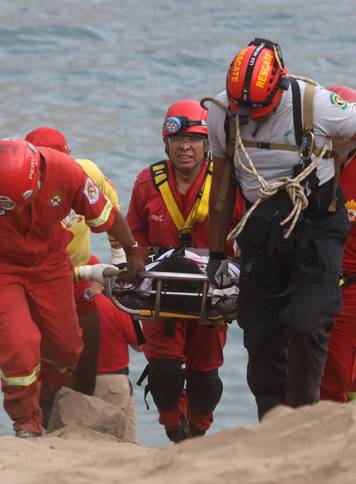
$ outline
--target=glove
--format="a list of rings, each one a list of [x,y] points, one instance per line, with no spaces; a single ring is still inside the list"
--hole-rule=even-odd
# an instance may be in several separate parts
[[[231,276],[228,271],[229,267],[229,262],[224,252],[217,252],[209,251],[209,260],[206,268],[206,272],[208,276],[210,284],[214,287],[221,288],[225,286],[231,285]]]
[[[75,268],[75,280],[77,281],[83,279],[91,281],[96,281],[104,285],[105,280],[105,276],[116,276],[119,274],[120,270],[112,264],[108,264],[100,263],[101,264],[79,266]]]
[[[118,266],[121,270],[126,264],[126,257],[125,252],[123,248],[117,248],[111,247],[111,256],[112,254],[111,260],[111,264]]]
[[[140,283],[142,279],[139,276],[140,272],[145,271],[145,266],[147,258],[149,254],[150,249],[147,247],[139,247],[138,245],[134,245],[136,246],[124,248],[126,256],[127,268],[127,273],[123,275],[121,270],[120,280],[136,285]]]

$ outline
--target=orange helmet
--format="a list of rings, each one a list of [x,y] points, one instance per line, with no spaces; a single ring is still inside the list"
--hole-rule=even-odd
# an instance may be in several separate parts
[[[353,89],[349,87],[340,85],[334,85],[326,88],[328,89],[328,90],[333,92],[349,103],[356,103],[356,90]]]
[[[197,133],[207,135],[208,131],[207,118],[208,120],[208,111],[201,107],[198,101],[190,99],[184,99],[186,100],[181,100],[174,103],[169,107],[164,119],[162,130],[162,137],[164,138],[173,134],[182,133]]]
[[[250,115],[253,118],[258,118],[266,115],[273,111],[279,103],[281,98],[282,90],[287,90],[289,85],[289,81],[286,77],[286,68],[284,64],[280,48],[278,44],[265,39],[256,38],[254,41],[237,53],[232,62],[227,73],[226,86],[229,107],[232,112],[236,112],[241,120],[247,122]]]
[[[33,130],[26,135],[25,140],[30,142],[35,146],[39,146],[51,148],[69,155],[70,153],[65,136],[59,131],[55,129],[47,127],[41,127]]]
[[[12,138],[0,140],[0,209],[7,210],[12,210],[16,208],[20,208],[30,203],[38,190],[40,179],[40,155],[36,148],[31,144],[21,139]]]

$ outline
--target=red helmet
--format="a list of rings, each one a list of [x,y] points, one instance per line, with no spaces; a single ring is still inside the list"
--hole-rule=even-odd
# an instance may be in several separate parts
[[[182,133],[197,133],[207,135],[208,133],[208,126],[207,122],[208,116],[208,111],[201,107],[198,101],[190,99],[184,99],[186,100],[181,100],[174,103],[169,107],[163,122],[162,133],[162,137],[164,138],[173,134]]]
[[[0,140],[0,209],[9,210],[22,207],[30,203],[37,191],[39,186],[40,174],[40,155],[36,148],[31,144],[21,139],[12,138]]]
[[[288,89],[289,82],[286,76],[286,70],[279,45],[268,40],[256,38],[253,42],[238,52],[234,58],[227,73],[226,88],[229,106],[232,112],[236,112],[241,118],[250,116],[253,118],[258,118],[266,115],[273,111],[280,102],[282,91]]]
[[[333,92],[349,103],[355,103],[356,101],[356,90],[353,89],[349,87],[340,85],[334,85],[326,88],[328,89],[328,90]]]
[[[31,131],[26,135],[25,140],[31,143],[36,146],[48,147],[64,153],[66,154],[70,154],[70,150],[68,147],[66,139],[63,134],[59,131],[55,129],[47,127],[41,127]]]

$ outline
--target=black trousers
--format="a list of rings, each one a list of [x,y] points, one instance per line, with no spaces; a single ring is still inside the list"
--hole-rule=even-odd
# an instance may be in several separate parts
[[[319,387],[325,361],[330,331],[341,304],[341,291],[339,287],[339,278],[342,272],[342,259],[344,243],[349,230],[349,226],[345,209],[342,207],[334,214],[321,215],[312,221],[311,236],[302,247],[297,244],[287,253],[266,254],[265,248],[254,244],[245,236],[241,245],[241,262],[240,291],[237,318],[239,325],[244,329],[244,344],[248,352],[247,382],[256,399],[259,418],[276,405],[283,404],[295,407],[316,402],[319,398]]]

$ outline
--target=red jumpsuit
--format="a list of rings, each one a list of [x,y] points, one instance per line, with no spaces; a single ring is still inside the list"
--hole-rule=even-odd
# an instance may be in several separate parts
[[[186,365],[186,369],[198,372],[207,372],[219,368],[223,363],[223,350],[226,340],[226,327],[216,327],[212,328],[180,320],[175,323],[175,337],[167,336],[165,328],[165,322],[144,322],[143,329],[145,339],[144,350],[147,360],[161,360],[177,358]],[[133,235],[140,245],[163,247],[177,247],[182,244],[176,227],[170,216],[162,196],[153,183],[150,168],[146,167],[137,177],[132,193],[127,219]],[[213,420],[213,413],[209,412],[202,414],[187,404],[185,392],[182,392],[179,403],[169,410],[158,409],[160,414],[160,423],[167,428],[179,427],[183,416],[187,416],[190,423],[198,430],[205,431],[209,428]],[[168,160],[168,180],[171,191],[183,216],[187,217],[196,199],[199,190],[202,185],[207,167],[207,161],[185,196],[178,192],[173,169]],[[193,245],[197,248],[207,248],[209,240],[209,223],[207,217],[203,222],[194,224],[192,235]],[[239,197],[233,219],[237,220],[242,210],[243,200]]]
[[[45,159],[41,189],[33,202],[19,213],[8,211],[0,211],[0,361],[2,388],[4,392],[4,407],[14,423],[14,428],[41,432],[41,414],[39,406],[39,382],[40,358],[48,361],[61,369],[73,368],[82,350],[81,331],[78,324],[73,291],[73,273],[65,249],[72,235],[59,224],[72,208],[86,217],[87,222],[93,231],[100,232],[110,229],[115,217],[116,210],[78,165],[69,156],[47,148],[38,148]]]
[[[320,398],[341,402],[347,402],[349,398],[349,391],[355,391],[356,375],[356,282],[345,286],[343,290],[343,302],[341,310],[336,319],[335,325],[331,332],[328,351],[320,391]],[[351,230],[345,245],[343,263],[343,270],[344,276],[352,275],[356,275],[356,156],[352,161],[341,171],[340,182],[345,198],[346,206],[351,224]]]
[[[128,345],[135,346],[139,344],[137,335],[135,331],[134,322],[129,314],[117,308],[112,301],[102,294],[95,294],[94,297],[100,316],[100,341],[97,365],[97,373],[114,373],[120,370],[128,370],[129,360],[129,352]]]

